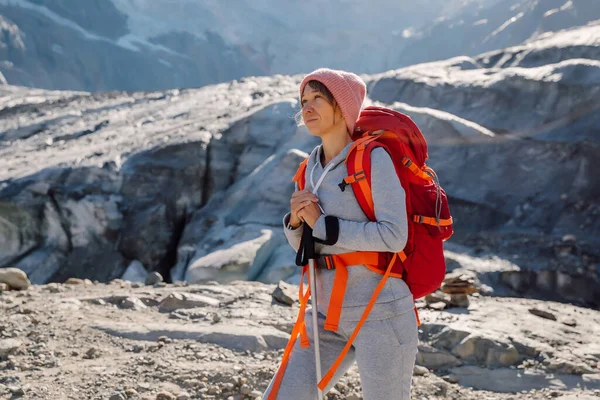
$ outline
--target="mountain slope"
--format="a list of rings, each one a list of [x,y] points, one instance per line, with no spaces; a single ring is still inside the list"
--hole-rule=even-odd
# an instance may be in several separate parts
[[[449,18],[442,18],[434,23],[420,27],[417,26],[407,30],[408,42],[404,44],[394,59],[397,66],[392,68],[464,55],[473,56],[485,52],[517,45],[528,40],[532,40],[547,32],[554,32],[574,27],[582,26],[592,21],[600,19],[600,8],[596,0],[501,0],[478,9],[465,6],[457,16]]]
[[[474,55],[486,51],[514,45],[543,32],[581,25],[600,16],[590,0],[574,0],[563,7],[558,1],[474,0],[430,0],[418,2],[383,0],[374,5],[356,0],[346,0],[302,2],[264,0],[260,1],[237,0],[228,2],[183,0],[121,0],[80,2],[75,0],[0,0],[0,73],[9,84],[52,89],[85,90],[160,90],[185,87],[195,87],[238,79],[245,76],[303,73],[322,66],[347,69],[360,73],[376,73],[418,62],[435,60],[457,55]]]

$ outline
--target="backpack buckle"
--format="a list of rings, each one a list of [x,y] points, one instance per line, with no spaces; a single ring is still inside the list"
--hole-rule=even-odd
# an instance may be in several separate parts
[[[360,171],[354,174],[353,175],[355,182],[357,182],[366,179],[366,175],[364,171]]]
[[[344,192],[346,187],[347,186],[353,183],[366,179],[366,175],[364,171],[360,171],[352,175],[345,177],[342,182],[338,184],[338,185],[343,193]]]
[[[326,265],[326,267],[328,270],[335,269],[335,267],[333,261],[333,257],[330,255],[326,255],[322,256],[324,257]]]

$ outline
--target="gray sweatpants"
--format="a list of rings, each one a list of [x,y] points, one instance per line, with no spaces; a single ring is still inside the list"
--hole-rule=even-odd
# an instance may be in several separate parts
[[[353,346],[324,393],[330,390],[356,359],[358,365],[364,400],[405,400],[410,399],[412,373],[417,352],[418,337],[416,317],[414,311],[406,312],[381,319],[372,319],[370,315],[355,340]],[[308,308],[305,319],[311,346],[303,349],[297,340],[278,393],[277,399],[286,400],[314,400],[317,396],[316,375],[312,332],[312,310]],[[323,329],[325,316],[319,313],[319,332],[322,370],[324,375],[341,352],[358,321],[346,322],[341,320],[337,333]],[[267,398],[273,382],[272,380],[263,397]]]

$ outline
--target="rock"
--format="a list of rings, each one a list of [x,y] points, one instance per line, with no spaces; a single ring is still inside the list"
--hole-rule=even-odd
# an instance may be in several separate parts
[[[84,285],[85,283],[86,282],[82,279],[76,278],[70,278],[66,280],[65,284],[70,285]]]
[[[22,342],[16,339],[12,339],[8,338],[10,339],[0,339],[0,359],[5,357],[9,355],[22,346]]]
[[[452,349],[452,353],[464,361],[482,364],[492,368],[499,367],[505,367],[516,364],[519,360],[520,356],[517,350],[512,344],[502,342],[498,339],[492,339],[477,334],[473,334],[466,337],[456,346]]]
[[[335,385],[335,387],[338,391],[343,392],[345,392],[347,388],[345,384],[342,382],[337,382]]]
[[[26,393],[24,388],[20,386],[12,385],[13,386],[8,386],[9,391],[15,396],[24,396]]]
[[[127,400],[127,396],[121,393],[116,393],[112,395],[111,395],[109,399],[110,400]]]
[[[592,374],[580,376],[574,375],[548,374],[538,369],[530,369],[522,370],[506,368],[498,368],[492,369],[473,366],[463,366],[451,368],[451,373],[458,377],[459,384],[481,390],[485,390],[500,393],[517,393],[524,390],[528,391],[535,390],[564,390],[565,386],[572,387],[576,387],[578,382],[584,380],[587,388],[600,388],[600,374]]]
[[[82,303],[79,299],[73,298],[68,298],[60,300],[58,307],[62,309],[78,310],[82,307]]]
[[[9,285],[3,282],[0,282],[0,292],[6,291],[10,290],[10,289]]]
[[[450,276],[445,279],[440,290],[444,293],[449,294],[463,294],[467,295],[479,292],[479,290],[476,286],[476,281],[475,277],[468,275],[463,274],[456,276]]]
[[[156,397],[156,400],[177,400],[176,396],[166,391],[161,391],[163,392],[159,392]]]
[[[273,298],[280,303],[290,306],[294,304],[297,295],[291,285],[288,284],[282,281],[280,281],[275,289],[272,294]]]
[[[467,294],[451,294],[450,302],[450,306],[454,307],[467,308],[468,308],[470,303],[469,298]]]
[[[415,365],[413,369],[413,375],[420,376],[424,376],[428,374],[429,372],[429,371],[426,367],[419,365]]]
[[[532,314],[542,318],[550,320],[555,321],[557,320],[556,316],[552,313],[535,308],[531,308],[527,310]]]
[[[132,282],[137,283],[146,283],[149,274],[141,262],[137,260],[133,260],[129,265],[125,271],[121,279]],[[150,283],[151,286],[154,283]]]
[[[231,228],[220,231],[221,241],[232,244],[230,247],[222,248],[217,247],[212,253],[201,255],[205,252],[198,252],[196,258],[190,262],[185,278],[189,283],[202,283],[211,280],[216,280],[223,283],[228,283],[238,280],[244,280],[248,279],[248,273],[258,251],[271,240],[274,232],[270,229],[261,229],[256,227],[246,226]]]
[[[180,392],[177,397],[176,400],[190,400],[191,398],[191,397],[187,392],[183,391],[184,392]]]
[[[590,374],[597,372],[596,370],[589,367],[584,363],[580,362],[573,362],[568,360],[560,359],[554,360],[548,360],[544,362],[544,364],[547,370],[561,374],[577,375]]]
[[[208,394],[211,395],[217,395],[221,393],[221,392],[218,386],[212,385],[214,386],[209,386],[208,390]]]
[[[91,347],[93,348],[88,349],[85,354],[83,358],[88,359],[95,359],[100,357],[101,356],[101,352],[99,349],[95,348]]]
[[[429,340],[430,344],[436,348],[440,349],[451,350],[464,339],[472,333],[470,331],[462,330],[455,329],[448,326],[444,326],[441,330],[436,332],[432,334]],[[424,324],[422,329],[429,329],[429,325]]]
[[[58,284],[53,282],[46,285],[46,289],[51,293],[59,293],[63,291],[63,287]]]
[[[137,391],[140,392],[147,392],[151,390],[151,385],[148,383],[144,382],[140,382],[137,386]]]
[[[145,284],[148,285],[153,285],[160,282],[163,282],[163,278],[161,274],[155,271],[148,274],[145,280]]]
[[[167,336],[162,336],[157,339],[158,342],[167,343],[172,343],[173,341],[172,339]]]
[[[447,303],[443,302],[433,302],[435,303],[431,303],[427,304],[427,307],[433,310],[440,311],[444,310],[447,306]]]
[[[175,310],[208,306],[211,307],[218,307],[221,301],[207,296],[196,294],[175,292],[166,296],[159,304],[159,311],[167,313]]]
[[[459,365],[461,365],[461,361],[453,355],[445,351],[434,348],[426,344],[419,344],[418,348],[419,350],[416,357],[416,364],[427,368],[433,370],[441,369]]]
[[[435,303],[442,302],[446,304],[450,302],[450,296],[438,290],[438,291],[429,294],[425,296],[425,301],[427,305]]]
[[[249,385],[245,384],[244,384],[240,386],[240,393],[245,395],[249,395],[251,393],[251,389]]]
[[[133,297],[128,297],[124,299],[118,304],[120,308],[134,310],[139,310],[146,309],[147,307],[139,298]]]
[[[11,289],[18,290],[23,290],[29,288],[30,282],[28,278],[26,273],[19,269],[15,268],[0,268],[0,282],[7,284]]]

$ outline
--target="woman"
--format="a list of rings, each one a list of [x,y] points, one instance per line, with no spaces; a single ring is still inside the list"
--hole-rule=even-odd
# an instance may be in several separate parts
[[[404,249],[408,234],[408,226],[404,191],[396,174],[391,158],[383,148],[376,148],[371,155],[371,182],[376,221],[371,222],[363,212],[352,190],[341,190],[340,183],[348,174],[344,161],[352,144],[351,138],[366,92],[365,83],[356,75],[345,71],[318,69],[305,77],[299,88],[302,120],[311,134],[321,138],[321,143],[311,152],[306,169],[306,188],[293,194],[290,202],[291,210],[284,218],[284,231],[291,246],[298,251],[304,226],[308,225],[313,231],[313,237],[325,242],[327,234],[325,216],[337,217],[339,232],[335,244],[315,244],[315,252],[321,255],[339,254],[360,251],[369,251],[398,253]],[[330,389],[356,359],[358,365],[364,400],[409,399],[412,374],[418,343],[417,323],[411,292],[402,279],[388,279],[375,304],[346,357],[325,391]],[[349,267],[344,300],[337,330],[327,325],[326,320],[335,274],[334,269],[318,268],[316,276],[321,363],[323,371],[327,371],[342,350],[354,329],[382,276],[363,265]],[[293,400],[316,399],[317,393],[314,351],[312,344],[312,308],[306,311],[305,322],[311,347],[303,347],[296,341],[277,392],[277,399]],[[268,398],[275,378],[267,389],[264,399]]]

